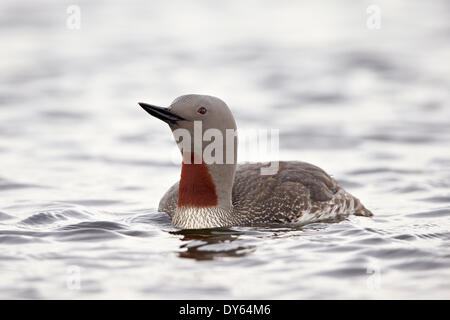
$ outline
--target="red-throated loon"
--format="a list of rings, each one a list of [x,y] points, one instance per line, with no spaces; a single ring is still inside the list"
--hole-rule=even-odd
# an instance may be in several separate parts
[[[349,215],[372,216],[371,212],[362,205],[359,200],[344,190],[336,181],[320,168],[308,163],[293,161],[279,161],[277,173],[261,175],[261,169],[267,167],[268,163],[246,164],[236,164],[237,154],[236,135],[232,144],[223,143],[223,159],[229,152],[233,161],[212,162],[205,161],[204,152],[208,142],[201,139],[200,148],[194,146],[195,134],[195,123],[201,122],[201,138],[208,129],[218,130],[225,138],[227,130],[236,130],[236,124],[230,109],[222,100],[211,96],[190,94],[178,97],[167,109],[144,103],[138,103],[145,111],[169,124],[179,145],[183,158],[180,181],[175,184],[168,190],[159,203],[159,211],[168,213],[175,227],[183,229],[197,229],[236,226],[246,226],[273,223],[306,223],[342,217]],[[179,129],[193,137],[190,142],[181,147]]]

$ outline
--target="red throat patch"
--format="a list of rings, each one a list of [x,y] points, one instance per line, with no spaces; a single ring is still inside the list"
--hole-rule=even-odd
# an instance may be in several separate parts
[[[218,200],[216,193],[215,185],[206,165],[203,161],[199,164],[194,163],[194,155],[192,152],[190,156],[191,160],[188,164],[183,161],[178,193],[178,206],[206,207],[217,206]]]

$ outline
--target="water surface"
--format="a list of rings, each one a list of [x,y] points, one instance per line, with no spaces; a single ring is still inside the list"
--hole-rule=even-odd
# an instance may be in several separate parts
[[[0,198],[0,298],[220,298],[304,299],[343,298],[450,298],[450,99],[449,92],[450,30],[449,1],[376,1],[382,10],[381,30],[368,30],[366,24],[368,2],[310,2],[293,4],[287,1],[168,2],[128,1],[77,1],[81,11],[81,30],[67,29],[67,4],[56,1],[40,1],[39,5],[20,0],[6,1],[0,4]],[[156,210],[160,197],[179,177],[179,166],[169,128],[140,110],[137,100],[166,106],[177,96],[187,93],[202,93],[220,96],[233,110],[239,129],[270,128],[280,129],[280,159],[301,160],[321,166],[376,214],[373,218],[351,217],[338,223],[316,223],[305,226],[278,226],[182,231],[172,227],[169,218]]]

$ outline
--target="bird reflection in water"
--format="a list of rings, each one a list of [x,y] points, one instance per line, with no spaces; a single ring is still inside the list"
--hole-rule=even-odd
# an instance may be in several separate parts
[[[179,257],[184,258],[188,258],[198,260],[213,260],[222,257],[243,257],[255,251],[255,245],[246,244],[245,240],[239,238],[247,232],[224,228],[214,228],[216,229],[182,230],[170,233],[173,234],[182,236],[181,241],[185,242],[180,247],[181,251],[178,252]]]
[[[232,228],[196,229],[188,229],[169,232],[174,235],[183,236],[179,239],[183,242],[178,253],[179,257],[200,260],[213,260],[217,258],[228,257],[243,257],[253,253],[258,245],[258,243],[255,239],[274,239],[284,237],[296,237],[304,235],[309,232],[313,232],[324,229],[332,222],[337,222],[333,220],[308,225],[306,229],[304,225],[298,224],[274,224],[252,227]]]

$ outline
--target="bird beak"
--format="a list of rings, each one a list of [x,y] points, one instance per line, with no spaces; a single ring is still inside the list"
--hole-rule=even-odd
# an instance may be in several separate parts
[[[160,107],[152,105],[145,103],[139,102],[138,104],[147,112],[151,115],[167,123],[174,123],[181,120],[186,120],[172,112],[167,108]]]

